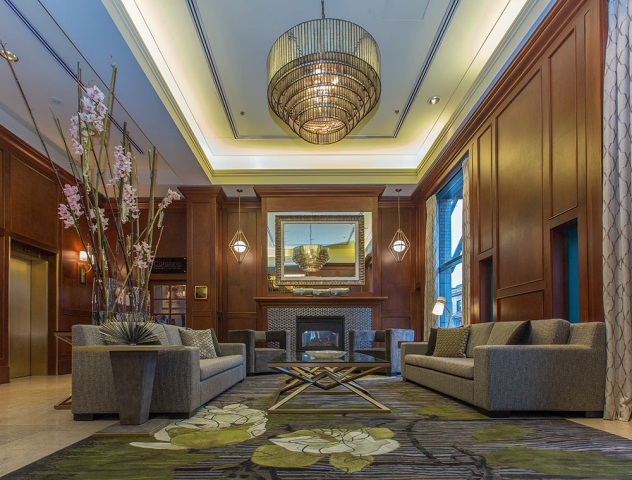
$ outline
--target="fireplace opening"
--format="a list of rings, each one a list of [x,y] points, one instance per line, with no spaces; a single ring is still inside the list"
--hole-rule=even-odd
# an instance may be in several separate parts
[[[296,316],[296,340],[297,352],[312,350],[337,350],[344,351],[345,347],[344,331],[344,316]]]

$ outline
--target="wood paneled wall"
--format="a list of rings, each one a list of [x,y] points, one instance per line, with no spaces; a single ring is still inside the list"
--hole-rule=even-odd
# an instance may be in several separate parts
[[[239,215],[237,199],[231,199],[224,207],[224,232],[222,244],[225,251],[223,296],[225,309],[224,321],[219,329],[219,336],[226,341],[228,330],[251,329],[256,330],[264,327],[257,324],[257,305],[253,299],[257,294],[257,282],[262,276],[261,271],[264,267],[259,256],[262,242],[267,244],[266,232],[262,230],[261,213],[261,205],[259,200],[250,199],[241,201],[241,215]],[[238,228],[242,228],[251,249],[240,265],[230,251],[228,246]]]
[[[577,1],[569,0],[557,3],[525,46],[420,186],[413,197],[421,210],[423,201],[443,185],[464,153],[470,156],[472,244],[471,284],[472,322],[487,321],[492,313],[495,321],[549,318],[564,313],[564,292],[563,243],[558,239],[565,228],[576,224],[578,231],[580,303],[580,321],[602,321],[601,286],[601,86],[605,25],[605,2],[598,0]]]
[[[388,198],[378,201],[378,218],[379,226],[374,247],[380,249],[381,295],[389,298],[381,304],[381,316],[378,322],[374,322],[373,327],[377,329],[398,328],[414,329],[418,333],[420,328],[417,306],[419,299],[419,292],[415,287],[415,266],[417,262],[417,249],[413,247],[417,243],[416,228],[416,211],[412,202],[408,199],[400,199],[401,221],[402,230],[411,242],[411,247],[401,263],[397,262],[388,248],[398,227],[397,199]]]
[[[218,324],[222,324],[222,263],[225,259],[225,250],[222,246],[222,205],[226,202],[226,197],[221,187],[181,187],[180,191],[185,195],[187,210],[187,326],[196,329],[217,328]],[[207,288],[207,299],[195,299],[195,286],[202,286]]]

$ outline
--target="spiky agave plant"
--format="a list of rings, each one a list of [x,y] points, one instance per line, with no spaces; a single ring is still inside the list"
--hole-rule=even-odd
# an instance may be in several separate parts
[[[160,341],[162,336],[156,333],[153,327],[155,323],[152,318],[142,313],[136,312],[131,312],[124,314],[118,314],[114,315],[113,319],[102,324],[99,329],[99,334],[102,339],[116,344],[135,345],[145,344]]]

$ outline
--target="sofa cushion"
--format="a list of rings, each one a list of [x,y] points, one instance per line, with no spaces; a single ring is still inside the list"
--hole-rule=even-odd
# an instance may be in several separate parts
[[[523,321],[510,321],[506,322],[495,322],[492,330],[487,342],[487,345],[505,345],[514,331],[517,327],[524,323]]]
[[[209,359],[200,359],[200,380],[202,381],[220,373],[243,364],[243,357],[240,355],[230,355]]]
[[[170,345],[169,341],[165,332],[164,326],[161,324],[156,323],[152,323],[151,322],[150,327],[155,334],[159,336],[159,340],[158,344],[163,345]]]
[[[420,355],[405,355],[405,363],[408,365],[412,365],[464,378],[469,379],[474,379],[474,362],[473,358],[451,358]]]
[[[428,348],[426,354],[428,356],[432,356],[434,352],[436,345],[437,331],[439,330],[436,328],[431,328],[431,331],[428,340]]]
[[[531,322],[533,331],[532,341],[532,345],[566,344],[570,330],[570,321],[559,319],[548,319],[546,320],[537,320]]]
[[[507,340],[506,345],[530,345],[532,340],[532,326],[531,321],[526,321],[517,327]]]
[[[196,347],[200,349],[200,359],[212,359],[217,357],[217,355],[213,344],[211,330],[196,330],[180,329],[180,335],[182,340],[182,344],[186,346]]]
[[[179,331],[180,328],[176,326],[163,324],[163,327],[165,334],[167,340],[169,345],[182,345],[182,342]]]
[[[437,357],[465,357],[465,351],[469,334],[469,326],[453,328],[440,328],[437,332],[437,339],[433,355]]]
[[[474,354],[474,348],[481,345],[486,345],[495,323],[489,322],[486,323],[482,323],[474,324],[470,325],[470,333],[468,339],[468,343],[466,349],[466,357],[473,358]]]
[[[222,356],[222,354],[218,340],[215,332],[213,328],[210,329],[212,342],[215,350],[216,356],[218,357]]]

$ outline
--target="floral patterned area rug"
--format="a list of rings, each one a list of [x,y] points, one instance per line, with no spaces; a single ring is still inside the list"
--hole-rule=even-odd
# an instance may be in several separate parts
[[[632,441],[552,416],[532,415],[491,420],[464,404],[396,377],[368,377],[359,382],[393,411],[389,414],[266,414],[285,378],[279,375],[266,375],[247,379],[213,400],[190,419],[173,421],[152,438],[95,437],[84,440],[9,475],[5,478],[36,479],[88,478],[92,480],[105,479],[294,479],[299,480],[336,478],[387,479],[623,479],[632,477]],[[338,405],[366,407],[356,395],[311,395],[306,393],[295,398],[289,407],[298,408]]]

